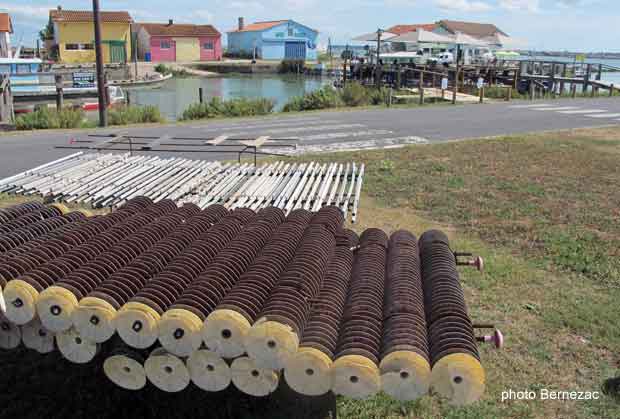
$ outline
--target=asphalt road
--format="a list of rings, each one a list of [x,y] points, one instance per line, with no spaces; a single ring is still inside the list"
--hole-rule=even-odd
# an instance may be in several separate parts
[[[56,146],[69,145],[72,139],[87,139],[88,134],[126,133],[136,136],[206,137],[211,138],[221,135],[252,138],[267,134],[273,138],[299,138],[300,146],[296,153],[369,148],[395,147],[415,143],[427,143],[529,132],[620,124],[620,100],[616,98],[572,99],[533,102],[521,101],[455,106],[430,106],[425,108],[364,110],[340,112],[315,112],[306,114],[278,115],[257,119],[236,119],[193,123],[83,131],[56,131],[0,135],[0,178],[8,176],[70,154],[76,150],[55,149]],[[187,153],[186,157],[211,159],[236,158],[235,154],[209,154]]]

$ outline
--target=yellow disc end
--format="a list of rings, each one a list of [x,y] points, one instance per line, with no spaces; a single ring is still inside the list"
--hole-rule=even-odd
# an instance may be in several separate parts
[[[284,374],[286,381],[292,389],[301,394],[309,396],[318,396],[327,393],[332,387],[330,370],[331,372],[332,361],[325,353],[313,348],[306,348],[302,347],[289,361],[285,367]]]
[[[0,349],[10,350],[18,347],[22,339],[22,335],[20,327],[16,326],[7,319],[6,319],[2,313],[0,313]]]
[[[383,358],[379,366],[381,375],[381,380],[382,390],[387,394],[393,398],[402,401],[410,401],[415,400],[429,392],[431,371],[429,362],[418,354],[411,351],[396,351]]]
[[[277,389],[279,381],[279,376],[278,372],[272,369],[264,368],[259,367],[252,358],[244,356],[234,360],[231,366],[232,380],[233,384],[241,391],[252,396],[258,397],[267,396]]]
[[[22,326],[22,341],[27,348],[32,349],[42,354],[46,354],[51,352],[55,349],[54,342],[54,333],[46,329],[42,324],[39,319],[35,319],[26,325]]]
[[[202,342],[201,331],[203,324],[202,320],[193,313],[183,309],[173,309],[165,312],[159,323],[159,340],[163,347],[170,352],[178,356],[187,357],[200,348]]]
[[[115,355],[106,359],[103,365],[104,371],[108,379],[120,387],[129,390],[141,390],[146,384],[147,379],[145,370],[142,364],[135,360],[125,355]]]
[[[81,336],[88,340],[98,343],[102,343],[110,339],[115,334],[115,320],[117,313],[116,309],[112,305],[105,301],[98,298],[90,297],[86,297],[80,301],[78,307],[73,311],[72,320],[74,326]]]
[[[207,317],[202,329],[202,337],[207,347],[222,357],[231,359],[239,357],[245,353],[244,341],[248,332],[251,329],[251,325],[244,316],[232,310],[216,310]]]
[[[59,203],[55,203],[49,206],[54,207],[59,210],[60,210],[63,215],[71,212],[71,209],[66,206],[65,204]]]
[[[68,360],[74,363],[82,364],[90,362],[96,355],[99,349],[98,344],[83,339],[73,327],[67,331],[61,332],[56,335],[56,343],[62,355]]]
[[[187,365],[192,382],[201,389],[212,392],[216,392],[226,389],[229,385],[232,378],[231,369],[224,359],[214,352],[204,349],[199,349],[191,354],[187,361]]]
[[[479,361],[471,355],[462,353],[457,353],[448,355],[440,359],[433,367],[431,373],[431,386],[432,390],[448,400],[451,405],[464,405],[472,403],[476,401],[483,395],[485,388],[485,372]]]
[[[37,312],[43,326],[50,331],[58,333],[69,329],[72,325],[72,314],[78,305],[78,301],[73,293],[64,288],[55,286],[51,286],[42,292],[37,300],[36,305]]]
[[[372,361],[365,357],[354,355],[347,355],[337,359],[332,366],[331,372],[332,378],[332,390],[337,394],[356,399],[364,399],[372,396],[380,391],[380,373],[378,367]]]
[[[144,367],[148,378],[155,386],[164,391],[169,392],[179,392],[186,388],[190,382],[190,376],[187,368],[181,359],[174,355],[169,353],[164,348],[159,348],[154,350],[146,361]]]
[[[299,337],[290,326],[276,322],[264,320],[259,320],[249,331],[244,341],[244,345],[249,356],[254,359],[257,365],[261,367],[279,371],[284,368],[290,358],[296,354],[299,346]]]
[[[145,349],[150,347],[157,341],[158,335],[158,324],[160,320],[160,316],[156,311],[142,303],[130,302],[121,307],[115,319],[115,324],[116,330],[123,341],[130,346],[139,349]]]
[[[36,302],[39,296],[39,292],[27,282],[20,280],[11,280],[6,286],[3,293],[6,304],[6,311],[5,315],[8,320],[17,325],[24,325],[33,320],[36,316]]]

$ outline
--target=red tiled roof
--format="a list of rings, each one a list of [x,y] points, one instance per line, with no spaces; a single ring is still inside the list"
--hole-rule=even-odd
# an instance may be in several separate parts
[[[458,21],[442,20],[437,23],[452,33],[460,32],[477,38],[489,37],[499,33],[506,36],[508,35],[492,24]]]
[[[0,13],[0,32],[6,32],[13,33],[13,31],[12,22],[9,14],[7,13]]]
[[[215,29],[212,25],[177,24],[142,23],[139,25],[144,28],[151,36],[167,36],[188,37],[211,36],[219,36],[220,32]]]
[[[63,10],[54,9],[50,11],[50,19],[55,22],[72,22],[76,23],[83,22],[93,22],[93,12],[89,11]],[[132,23],[133,21],[128,12],[122,11],[102,11],[100,14],[102,22],[111,23]]]
[[[388,29],[387,28],[387,32],[393,33],[399,35],[415,31],[420,28],[428,31],[432,31],[438,26],[432,22],[431,24],[416,24],[406,25],[402,24],[400,25],[396,25]]]
[[[279,25],[283,23],[288,22],[288,20],[276,20],[278,21],[273,21],[257,22],[243,26],[245,28],[241,30],[237,29],[229,31],[230,32],[239,32],[260,31],[265,30]]]

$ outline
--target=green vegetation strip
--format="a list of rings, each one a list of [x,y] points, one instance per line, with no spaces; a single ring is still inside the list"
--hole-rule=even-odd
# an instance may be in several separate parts
[[[21,115],[16,118],[16,130],[25,130],[58,129],[87,128],[92,128],[96,126],[96,121],[87,119],[85,112],[80,109],[66,108],[59,111],[55,109],[44,107],[38,109],[33,112]],[[113,126],[144,123],[160,123],[164,122],[164,118],[162,117],[158,108],[154,106],[123,106],[109,111],[108,115],[109,119],[109,124]]]

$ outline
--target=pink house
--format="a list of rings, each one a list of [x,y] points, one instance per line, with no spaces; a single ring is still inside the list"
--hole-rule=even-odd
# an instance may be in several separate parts
[[[157,62],[172,62],[177,61],[184,62],[201,61],[222,60],[221,34],[211,25],[175,24],[170,20],[168,24],[147,23],[137,24],[138,54],[141,59]]]

